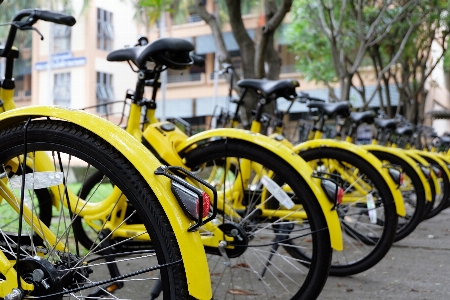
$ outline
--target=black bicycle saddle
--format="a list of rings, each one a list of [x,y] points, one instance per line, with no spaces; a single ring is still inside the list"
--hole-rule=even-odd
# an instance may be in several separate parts
[[[107,57],[107,61],[132,61],[141,69],[145,68],[147,61],[152,61],[159,66],[165,66],[172,69],[184,69],[189,68],[193,62],[188,52],[194,51],[194,47],[192,43],[186,40],[178,38],[162,38],[143,46],[139,46],[121,49],[110,52]]]

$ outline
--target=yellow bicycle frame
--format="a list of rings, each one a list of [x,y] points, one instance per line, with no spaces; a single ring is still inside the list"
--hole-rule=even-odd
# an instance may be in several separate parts
[[[449,159],[444,156],[440,156],[435,153],[420,150],[416,150],[412,149],[407,151],[409,152],[407,153],[414,153],[422,157],[427,157],[438,163],[439,165],[444,171],[447,175],[448,176],[450,175],[450,171],[447,165],[448,161],[450,161]],[[444,192],[440,190],[441,185],[436,183],[438,183],[438,179],[435,173],[433,172],[432,171],[432,176],[434,175],[433,179],[434,183],[438,186],[439,192],[440,193]],[[438,190],[436,190],[437,195],[438,194]],[[428,160],[427,163],[429,164]]]
[[[296,154],[309,149],[324,147],[342,149],[353,152],[354,153],[365,160],[370,164],[378,171],[380,172],[392,192],[394,199],[397,214],[402,217],[406,216],[405,204],[401,192],[396,184],[389,174],[388,169],[384,167],[380,160],[373,154],[357,145],[353,144],[352,141],[347,138],[345,141],[329,139],[322,139],[322,132],[318,130],[312,131],[308,134],[308,140],[295,146],[290,143],[287,139],[280,135],[282,129],[281,127],[277,127],[272,137],[275,138],[279,137],[278,140],[287,146],[291,145]],[[431,191],[430,193],[430,202],[431,200]]]
[[[424,166],[429,168],[430,165],[428,161],[426,160],[420,155],[416,152],[414,152],[418,150],[404,150],[406,154],[412,158],[420,164]],[[435,188],[436,195],[441,194],[441,187],[438,181],[438,179],[434,171],[430,170],[431,181],[432,180],[433,181]],[[428,200],[428,199],[426,200],[431,201],[433,200]]]
[[[428,184],[428,180],[425,176],[420,168],[417,164],[418,163],[428,168],[429,163],[419,155],[415,153],[408,150],[398,148],[394,145],[390,147],[382,145],[379,145],[377,139],[372,139],[372,143],[365,145],[360,145],[361,147],[370,151],[380,151],[384,152],[389,153],[398,157],[408,163],[415,171],[419,176],[420,179],[423,184],[424,188],[426,201],[431,202],[432,200],[432,193],[430,185]],[[433,171],[431,174],[433,182],[437,185],[437,178]],[[352,142],[352,137],[347,136],[345,141]],[[439,190],[440,193],[440,186],[436,189],[436,194]]]
[[[51,117],[67,121],[88,129],[100,136],[124,155],[137,169],[149,184],[162,206],[170,222],[180,248],[186,273],[190,295],[198,299],[211,299],[212,295],[208,265],[202,242],[198,232],[186,232],[193,222],[184,214],[170,190],[170,181],[162,176],[157,176],[153,173],[161,164],[147,149],[126,132],[112,123],[92,114],[77,110],[51,106],[32,106],[0,113],[0,129],[10,125],[25,121],[29,118]],[[3,90],[1,96],[5,101],[5,96],[13,96],[7,94],[8,90]],[[0,266],[2,260],[0,256]]]
[[[359,146],[347,141],[334,140],[330,139],[321,139],[321,132],[316,131],[313,139],[301,143],[295,146],[290,143],[287,139],[278,134],[271,135],[271,137],[279,140],[280,142],[289,147],[296,153],[300,153],[305,150],[318,148],[322,147],[342,149],[352,152],[364,159],[373,166],[376,170],[380,172],[392,192],[396,207],[397,214],[402,217],[406,216],[406,212],[402,195],[397,185],[390,176],[387,168],[383,167],[381,161],[372,154]],[[431,200],[431,193],[430,198]]]
[[[343,149],[351,152],[358,156],[363,158],[379,172],[380,172],[387,184],[393,195],[394,201],[396,206],[396,210],[398,215],[404,217],[406,214],[402,195],[397,185],[393,180],[389,174],[388,169],[384,167],[380,160],[374,156],[374,155],[367,151],[354,144],[343,141],[334,140],[328,139],[314,139],[316,140],[307,141],[300,144],[296,146],[292,149],[296,153],[310,149],[314,149],[323,147],[332,148]]]
[[[423,184],[425,192],[426,200],[428,201],[432,201],[432,194],[431,189],[428,183],[427,184],[427,179],[418,165],[417,162],[412,159],[411,156],[407,155],[403,149],[386,147],[381,145],[376,145],[369,144],[365,145],[360,145],[358,146],[369,151],[376,151],[385,152],[394,155],[398,157],[410,165],[415,171],[418,175],[420,179],[424,184]]]

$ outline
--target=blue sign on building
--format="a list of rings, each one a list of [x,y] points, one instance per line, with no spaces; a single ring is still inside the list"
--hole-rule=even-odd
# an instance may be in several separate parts
[[[50,67],[51,69],[55,69],[73,67],[82,66],[86,64],[86,57],[73,57],[72,53],[70,52],[63,52],[61,53],[54,54],[50,57],[52,58],[52,62]],[[49,62],[45,61],[43,62],[39,62],[35,63],[35,70],[39,71],[43,71],[48,69],[48,63]]]

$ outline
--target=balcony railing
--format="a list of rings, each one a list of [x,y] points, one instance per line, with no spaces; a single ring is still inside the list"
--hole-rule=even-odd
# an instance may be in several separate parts
[[[282,65],[281,68],[280,73],[298,73],[298,72],[295,67],[295,65]]]
[[[201,17],[197,14],[192,14],[186,16],[178,17],[172,20],[174,23],[174,25],[180,25],[192,23],[197,23],[203,21]],[[159,24],[156,25],[159,26]]]
[[[295,65],[282,65],[280,71],[281,74],[290,73],[298,73],[300,72],[296,70]],[[238,69],[234,71],[242,77],[242,70],[240,69]],[[209,74],[210,81],[214,79],[214,72],[213,72]],[[219,75],[219,79],[223,79],[224,77],[223,75]]]
[[[189,23],[193,23],[202,21],[202,18],[197,14],[191,14],[193,15],[189,15],[187,22]]]
[[[234,72],[240,76],[241,78],[243,73],[242,70],[242,69],[235,69],[235,71]],[[214,80],[214,72],[213,72],[209,74],[210,78],[210,80]],[[219,75],[219,79],[221,79],[225,78],[224,75]]]
[[[171,75],[167,76],[168,83],[190,82],[201,81],[201,73],[189,73],[191,74],[175,75]]]

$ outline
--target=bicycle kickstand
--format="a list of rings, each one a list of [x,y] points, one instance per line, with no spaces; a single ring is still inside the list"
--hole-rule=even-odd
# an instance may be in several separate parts
[[[277,251],[280,245],[279,242],[280,242],[289,238],[289,232],[293,229],[293,225],[291,224],[285,224],[279,226],[278,230],[274,230],[276,234],[276,236],[273,241],[272,248],[271,246],[270,254],[264,267],[264,268],[261,273],[260,276],[259,280],[262,280],[268,268],[271,263],[270,262],[273,257],[273,256]]]

